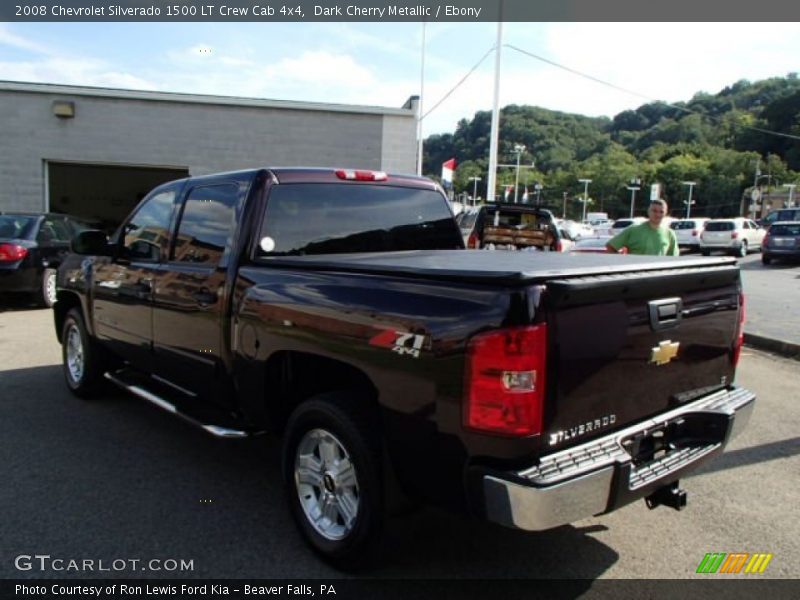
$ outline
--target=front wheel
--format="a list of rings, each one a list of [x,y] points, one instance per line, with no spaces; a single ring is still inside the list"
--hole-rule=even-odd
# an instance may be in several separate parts
[[[367,407],[357,405],[359,400],[340,394],[324,394],[302,403],[290,416],[283,448],[283,471],[289,508],[301,532],[311,547],[325,559],[339,568],[347,570],[358,568],[369,559],[380,538],[384,517],[380,446],[374,427],[361,416]]]
[[[100,357],[95,345],[86,330],[82,315],[78,309],[74,308],[67,313],[62,330],[62,348],[63,370],[67,386],[74,395],[85,398],[91,396],[97,389],[101,381],[102,371],[100,363]]]

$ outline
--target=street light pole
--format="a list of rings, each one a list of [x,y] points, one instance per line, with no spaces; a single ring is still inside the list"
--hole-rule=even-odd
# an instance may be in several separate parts
[[[693,181],[685,181],[681,183],[689,187],[688,197],[688,201],[683,202],[687,205],[686,218],[690,218],[691,205],[693,204],[692,197],[692,192],[693,188],[697,183]]]
[[[632,219],[634,215],[635,192],[640,189],[641,180],[635,178],[630,180],[630,185],[625,187],[631,191],[630,219]]]
[[[785,187],[789,188],[789,196],[787,202],[787,207],[794,207],[793,197],[793,193],[795,188],[797,184],[783,184],[783,187]]]
[[[518,189],[519,179],[520,163],[521,155],[526,149],[525,145],[519,144],[515,144],[514,149],[515,154],[516,152],[516,173],[514,195],[514,203],[516,204],[518,200]]]
[[[469,180],[473,181],[473,204],[474,206],[477,202],[476,203],[477,196],[477,183],[482,180],[482,178],[477,176],[474,176],[469,178]]]
[[[583,206],[582,223],[586,221],[586,209],[588,201],[588,185],[593,181],[590,179],[579,179],[579,182],[584,183],[585,186],[583,202]]]

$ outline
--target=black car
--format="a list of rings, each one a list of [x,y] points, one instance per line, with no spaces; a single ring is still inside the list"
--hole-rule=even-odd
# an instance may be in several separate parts
[[[772,260],[780,258],[800,259],[800,220],[788,222],[777,222],[771,225],[762,243],[762,261],[764,265],[769,265]]]
[[[0,213],[0,294],[13,293],[23,293],[32,294],[37,302],[49,307],[55,302],[56,286],[56,270],[63,258],[69,251],[70,240],[79,232],[89,228],[82,223],[70,217],[59,214],[21,213]]]
[[[552,212],[545,208],[525,204],[494,203],[485,205],[466,211],[457,217],[467,248],[476,249],[505,249],[528,250],[534,249],[560,251],[564,251],[564,240],[569,240],[569,236],[558,228]]]

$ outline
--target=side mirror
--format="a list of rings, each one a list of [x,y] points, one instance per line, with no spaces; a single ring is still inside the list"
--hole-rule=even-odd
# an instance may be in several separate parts
[[[106,234],[98,230],[87,230],[80,233],[72,239],[70,246],[71,252],[81,255],[111,256],[112,252]]]

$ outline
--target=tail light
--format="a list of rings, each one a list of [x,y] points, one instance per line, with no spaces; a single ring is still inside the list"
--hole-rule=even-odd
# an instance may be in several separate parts
[[[558,252],[564,252],[564,247],[563,243],[561,239],[559,239],[556,243],[555,247],[555,251]]]
[[[762,241],[762,246],[766,246],[769,245],[769,235],[770,234],[766,233]]]
[[[479,241],[478,237],[475,233],[471,233],[468,238],[467,243],[467,248],[472,249],[477,249],[479,246]]]
[[[339,179],[361,181],[386,181],[388,178],[387,173],[379,171],[357,170],[353,170],[339,169],[334,172]]]
[[[543,408],[545,393],[545,377],[547,332],[545,323],[540,325],[498,330],[476,336],[468,343],[465,388],[464,424],[467,428],[484,432],[512,436],[529,436],[541,433]]]
[[[739,298],[739,316],[736,335],[736,339],[734,345],[732,360],[734,368],[737,367],[739,360],[743,343],[743,333],[745,318],[745,295],[740,291]]]
[[[693,237],[697,237],[699,233],[700,232],[696,229],[692,230],[692,235]]]
[[[738,231],[733,231],[731,234],[731,239],[737,239],[738,237]]]
[[[0,246],[0,262],[15,262],[21,260],[26,257],[28,253],[28,249],[22,246],[16,244],[6,243],[2,243]]]

